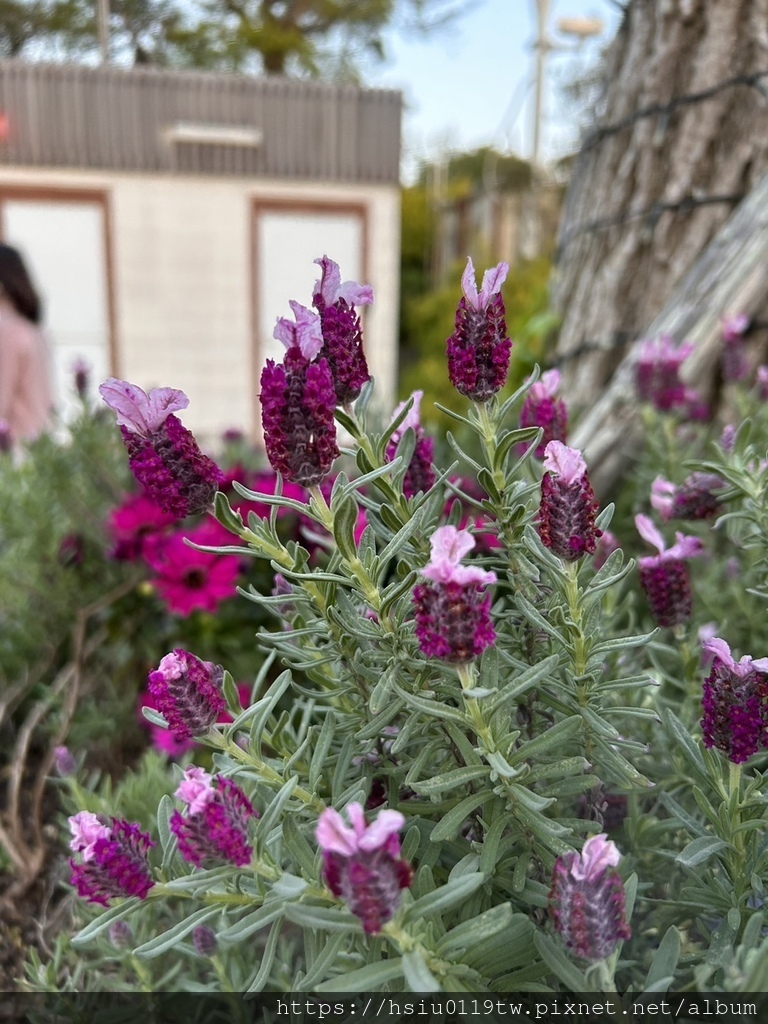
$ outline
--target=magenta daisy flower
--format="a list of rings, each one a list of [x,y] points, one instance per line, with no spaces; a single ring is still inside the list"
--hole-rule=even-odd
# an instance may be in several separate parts
[[[167,532],[166,528],[178,522],[178,516],[163,510],[146,493],[126,497],[120,506],[110,512],[108,519],[108,526],[113,542],[111,557],[123,561],[134,561],[143,555],[147,540],[152,537]]]
[[[240,568],[239,558],[229,554],[222,555],[196,550],[185,543],[184,537],[197,544],[215,546],[231,543],[231,536],[219,524],[212,522],[185,534],[176,533],[167,537],[155,537],[145,545],[144,559],[155,574],[151,582],[158,594],[172,613],[185,617],[197,610],[214,612],[222,601],[235,595]]]

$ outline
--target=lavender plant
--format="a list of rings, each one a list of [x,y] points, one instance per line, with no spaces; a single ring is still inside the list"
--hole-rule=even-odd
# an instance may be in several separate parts
[[[712,518],[693,515],[698,533],[669,544],[646,513],[651,493],[638,497],[638,529],[659,553],[640,557],[639,578],[609,529],[615,508],[599,506],[582,453],[563,443],[567,416],[552,376],[501,398],[510,356],[501,291],[506,265],[487,270],[479,293],[470,260],[447,353],[451,381],[470,406],[446,412],[457,425],[451,466],[436,466],[418,415],[418,392],[377,425],[355,306],[372,300],[370,289],[342,280],[337,266],[324,256],[311,310],[297,303],[275,331],[288,347],[283,364],[267,363],[261,393],[267,453],[284,486],[304,485],[308,499],[233,485],[241,498],[272,510],[244,517],[219,490],[206,507],[238,542],[203,550],[260,560],[277,573],[272,593],[246,589],[241,596],[274,616],[275,628],[257,633],[265,659],[256,674],[251,702],[243,704],[230,672],[184,651],[158,652],[159,668],[149,676],[158,709],[144,711],[152,723],[208,748],[181,766],[154,811],[119,819],[83,806],[73,813],[73,873],[81,895],[111,903],[72,940],[82,956],[117,942],[138,979],[171,952],[211,959],[211,974],[177,972],[173,985],[240,991],[612,991],[698,984],[742,987],[768,963],[760,928],[765,851],[761,756],[765,748],[765,659],[735,661],[728,646],[730,619],[724,615],[703,651],[694,646],[697,583],[686,559],[705,550],[707,533],[737,539],[757,583],[749,600],[763,600],[766,585],[760,535],[767,514],[759,426],[740,430],[732,449],[689,469],[721,479]],[[140,434],[143,486],[165,490],[160,476],[143,470],[157,455],[178,490],[201,495],[217,476],[188,441],[169,445],[157,416]],[[687,350],[666,341],[645,353],[638,384],[660,418],[694,415],[694,397],[677,376]],[[146,394],[123,382],[111,382],[103,395],[124,424],[182,407],[169,388]],[[281,536],[276,524],[285,509],[305,518],[313,547]],[[666,499],[664,519],[691,506],[657,490]],[[755,640],[768,650],[765,626]],[[225,704],[232,721],[216,722]],[[624,523],[626,543],[640,547]],[[71,799],[85,799],[75,780]]]

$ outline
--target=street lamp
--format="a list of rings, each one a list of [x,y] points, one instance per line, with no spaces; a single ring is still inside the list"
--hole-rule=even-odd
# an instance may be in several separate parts
[[[96,12],[97,30],[101,63],[104,64],[109,64],[109,19],[110,15],[109,0],[96,0]]]

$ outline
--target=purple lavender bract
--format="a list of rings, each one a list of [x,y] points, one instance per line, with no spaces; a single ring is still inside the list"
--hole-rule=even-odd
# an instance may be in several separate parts
[[[351,281],[342,283],[338,264],[324,256],[314,261],[321,267],[321,279],[316,284],[313,296],[313,303],[320,316],[323,341],[323,355],[328,361],[334,384],[336,402],[340,405],[348,405],[358,397],[363,385],[371,379],[364,351],[360,318],[355,311],[355,305],[371,304],[374,298],[370,286],[363,286]]]
[[[602,834],[590,838],[585,843],[581,854],[570,852],[558,857],[554,868],[552,886],[549,894],[551,915],[556,929],[569,949],[578,957],[589,962],[603,960],[611,954],[618,943],[631,938],[631,929],[625,919],[625,894],[622,880],[615,868],[620,855],[614,843]]]
[[[704,684],[702,702],[703,715],[701,723],[705,747],[719,749],[735,764],[742,763],[758,751],[768,748],[768,659],[754,660],[745,655],[737,664],[732,657],[728,644],[720,638],[711,638],[702,645],[704,654],[713,656],[710,674]]]
[[[236,784],[220,775],[215,776],[216,788],[212,784],[212,777],[202,769],[195,766],[187,766],[184,778],[175,795],[188,804],[186,816],[175,810],[169,825],[178,840],[179,851],[186,860],[199,868],[212,861],[225,860],[241,868],[250,862],[252,851],[248,839],[248,821],[257,815],[249,800]]]
[[[567,429],[567,409],[564,402],[555,396],[560,379],[559,371],[554,369],[545,372],[540,379],[532,385],[525,398],[520,414],[520,428],[539,427],[543,429],[542,439],[535,451],[535,458],[543,458],[548,443],[553,440],[566,441]]]
[[[690,618],[692,607],[692,596],[687,560],[702,553],[704,547],[697,538],[676,533],[676,544],[667,549],[662,536],[648,517],[637,515],[635,521],[638,531],[644,539],[658,549],[658,555],[641,557],[638,563],[641,584],[649,603],[653,615],[660,626],[671,627],[683,624]]]
[[[547,444],[544,461],[544,474],[541,485],[542,496],[538,517],[538,530],[542,543],[565,561],[575,561],[584,554],[594,554],[601,532],[596,526],[596,518],[599,507],[587,475],[586,465],[579,451],[554,440]]]
[[[470,258],[462,278],[463,295],[457,308],[454,332],[447,340],[447,356],[450,381],[459,393],[476,402],[486,402],[504,386],[509,368],[511,341],[506,335],[505,309],[500,290],[508,271],[508,264],[501,263],[485,272],[481,292],[477,292],[473,263]]]
[[[327,359],[317,357],[323,343],[319,316],[299,304],[290,302],[297,320],[279,319],[274,335],[288,347],[283,364],[268,360],[262,372],[260,397],[265,445],[270,465],[288,481],[307,487],[320,483],[328,473],[338,453],[334,415],[336,400],[333,378]]]
[[[412,456],[402,482],[403,494],[409,498],[420,492],[425,492],[433,486],[436,478],[432,463],[434,455],[434,440],[426,434],[420,422],[420,406],[424,391],[419,390],[412,393],[411,397],[413,405],[401,423],[393,433],[385,455],[387,461],[392,461],[396,456],[397,446],[402,437],[409,428],[413,430],[415,435],[415,444]],[[407,403],[403,402],[398,405],[392,415],[393,422],[401,414]]]
[[[154,699],[157,710],[166,718],[171,733],[178,742],[206,733],[226,708],[226,702],[222,694],[223,670],[221,666],[206,662],[181,649],[176,649],[162,659],[158,668],[149,674],[149,691]]]
[[[217,466],[201,452],[191,432],[184,427],[173,413],[188,406],[188,399],[183,392],[168,388],[155,389],[148,394],[135,385],[111,377],[101,385],[99,390],[106,404],[117,413],[117,420],[129,457],[131,471],[150,497],[162,510],[179,518],[202,513],[211,508],[214,496],[223,480],[223,475]]]
[[[495,630],[490,616],[491,599],[484,587],[496,581],[496,575],[474,566],[462,566],[459,561],[475,546],[475,540],[468,531],[446,526],[438,529],[431,539],[431,560],[421,572],[427,581],[414,586],[413,597],[417,637],[421,651],[427,658],[436,658],[451,664],[464,664],[473,660],[495,641]]]
[[[71,850],[82,855],[81,862],[70,860],[72,870],[71,883],[75,886],[80,897],[106,906],[110,898],[134,896],[144,900],[154,884],[150,871],[147,856],[148,849],[154,844],[147,833],[142,832],[137,824],[112,818],[109,826],[93,813],[82,811],[68,820],[72,834]]]
[[[315,835],[323,854],[323,877],[331,892],[344,900],[351,912],[361,920],[366,934],[377,934],[385,923],[391,919],[400,902],[400,891],[412,883],[412,870],[409,863],[401,859],[398,833],[405,823],[399,811],[381,810],[375,822],[367,825],[362,805],[351,802],[346,810],[353,827],[347,826],[336,809],[328,808],[320,815]]]

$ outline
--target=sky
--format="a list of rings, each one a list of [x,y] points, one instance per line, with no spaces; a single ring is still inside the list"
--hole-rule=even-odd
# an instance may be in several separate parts
[[[465,0],[466,11],[448,28],[439,29],[428,36],[389,33],[386,41],[389,59],[383,66],[368,69],[364,79],[369,86],[400,89],[404,93],[403,170],[407,181],[421,159],[434,159],[448,152],[488,145],[529,158],[532,150],[534,43],[536,35],[536,0]],[[568,46],[569,50],[555,50],[548,56],[541,152],[545,160],[564,155],[575,141],[573,116],[562,99],[560,84],[574,76],[580,66],[596,59],[601,47],[613,37],[621,16],[617,0],[550,0],[549,31],[550,39]],[[577,51],[573,41],[557,34],[556,19],[565,16],[599,17],[606,25],[600,38],[586,41]]]

